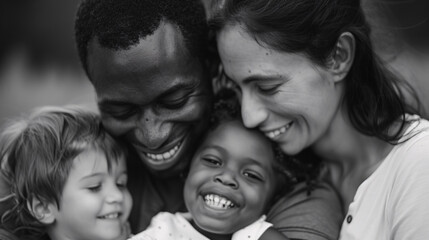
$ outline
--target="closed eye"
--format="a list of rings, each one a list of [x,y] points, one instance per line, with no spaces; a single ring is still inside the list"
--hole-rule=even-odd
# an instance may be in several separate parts
[[[101,189],[101,184],[97,184],[99,185],[95,185],[93,186],[87,187],[88,190],[92,192],[99,192]]]
[[[278,88],[282,85],[281,84],[267,85],[263,85],[259,84],[255,86],[260,93],[268,95],[272,95],[278,92]]]

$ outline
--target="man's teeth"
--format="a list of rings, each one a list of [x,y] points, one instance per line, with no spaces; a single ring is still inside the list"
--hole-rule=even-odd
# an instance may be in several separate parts
[[[287,125],[275,130],[268,132],[265,133],[265,134],[268,138],[272,139],[285,132],[286,132],[287,128],[288,130],[292,124],[292,122],[288,124]]]
[[[170,150],[160,154],[156,154],[146,153],[146,156],[153,160],[159,161],[162,160],[167,160],[174,156],[177,152],[179,148],[181,143],[179,142],[176,146],[171,149]]]
[[[111,213],[113,214],[109,214],[99,217],[102,219],[115,219],[119,217],[119,213]]]
[[[213,208],[222,209],[227,209],[232,208],[236,205],[229,200],[225,198],[218,195],[213,194],[209,194],[204,196],[204,200],[206,204]]]

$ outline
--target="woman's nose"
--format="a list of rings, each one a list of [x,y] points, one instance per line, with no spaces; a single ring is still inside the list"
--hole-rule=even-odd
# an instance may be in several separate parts
[[[242,94],[241,109],[242,117],[244,125],[248,128],[253,128],[258,127],[261,123],[265,121],[268,115],[267,109],[265,107],[263,103],[261,103],[257,96],[252,95],[248,93],[244,93]]]

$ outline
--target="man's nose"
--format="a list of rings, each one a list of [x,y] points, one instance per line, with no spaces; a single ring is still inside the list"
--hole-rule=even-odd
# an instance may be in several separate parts
[[[153,111],[145,111],[137,120],[135,132],[135,136],[138,141],[146,148],[155,150],[163,146],[163,145],[168,139],[171,133],[172,127],[171,123],[168,122],[160,116],[153,114]]]

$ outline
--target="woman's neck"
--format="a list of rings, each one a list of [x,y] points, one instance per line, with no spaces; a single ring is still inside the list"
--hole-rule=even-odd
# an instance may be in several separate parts
[[[339,192],[343,199],[345,210],[353,199],[355,193],[360,184],[372,174],[392,149],[392,145],[375,137],[371,137],[363,134],[355,129],[351,123],[346,112],[343,107],[337,114],[323,138],[313,145],[313,149],[317,155],[321,156],[325,163],[326,171],[325,177],[330,181]]]

